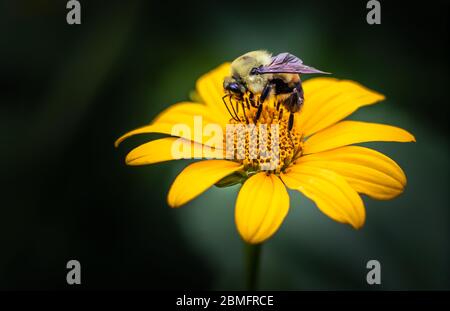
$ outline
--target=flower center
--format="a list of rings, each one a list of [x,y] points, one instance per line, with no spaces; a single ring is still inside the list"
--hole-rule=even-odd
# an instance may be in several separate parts
[[[246,93],[241,99],[232,98],[230,97],[226,99],[228,108],[232,117],[228,126],[226,135],[227,157],[232,158],[244,165],[244,169],[248,172],[269,171],[275,173],[280,173],[300,156],[302,152],[302,134],[294,127],[290,130],[288,130],[289,117],[290,113],[282,104],[283,99],[278,96],[272,96],[266,99],[263,104],[259,104],[259,96],[254,96],[250,93]]]

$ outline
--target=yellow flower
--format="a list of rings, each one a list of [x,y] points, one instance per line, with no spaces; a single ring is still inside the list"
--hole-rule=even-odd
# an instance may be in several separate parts
[[[281,225],[289,210],[289,197],[286,187],[299,191],[315,202],[318,208],[333,220],[359,228],[365,223],[365,209],[359,193],[376,199],[383,200],[391,199],[402,193],[406,184],[406,177],[401,168],[390,158],[372,149],[351,145],[374,141],[414,142],[415,138],[405,130],[393,126],[355,121],[341,121],[360,107],[376,103],[384,99],[383,95],[370,90],[353,81],[324,78],[315,78],[303,82],[305,103],[301,111],[295,114],[294,128],[289,132],[287,126],[289,113],[280,108],[275,97],[265,103],[257,124],[279,125],[278,143],[279,161],[271,170],[262,170],[262,164],[271,162],[270,158],[253,154],[246,139],[244,144],[237,143],[236,137],[232,138],[237,153],[241,152],[241,158],[229,159],[218,146],[210,144],[211,134],[207,131],[191,136],[195,129],[196,118],[202,117],[203,130],[207,124],[218,124],[225,131],[227,124],[252,124],[258,109],[246,103],[235,106],[240,120],[233,120],[222,101],[224,93],[222,85],[224,77],[229,74],[229,64],[223,64],[200,78],[196,83],[197,98],[201,99],[201,103],[186,102],[175,104],[159,114],[151,124],[129,132],[118,139],[115,146],[132,135],[147,133],[163,133],[171,136],[146,143],[132,150],[126,157],[127,165],[145,165],[181,158],[173,153],[174,143],[182,143],[187,151],[182,157],[187,158],[200,155],[206,158],[206,151],[219,150],[220,157],[196,162],[187,166],[174,181],[168,194],[168,204],[172,207],[178,207],[190,201],[215,184],[232,184],[237,181],[243,183],[237,198],[235,210],[235,220],[238,231],[246,242],[254,244],[263,242],[274,234]],[[173,128],[178,124],[185,124],[191,130],[179,137],[173,136]]]

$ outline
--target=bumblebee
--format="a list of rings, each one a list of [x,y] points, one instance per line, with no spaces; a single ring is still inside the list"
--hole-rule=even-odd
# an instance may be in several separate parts
[[[231,76],[226,77],[223,84],[226,94],[223,99],[226,106],[232,117],[239,119],[232,105],[233,114],[224,99],[228,96],[242,100],[244,94],[249,92],[251,97],[255,95],[259,95],[259,102],[257,106],[257,111],[254,122],[258,120],[262,111],[262,105],[267,98],[271,95],[276,95],[280,100],[284,107],[290,112],[288,130],[292,130],[294,119],[294,113],[300,111],[304,101],[304,95],[301,82],[300,74],[310,74],[315,73],[324,74],[328,73],[303,64],[303,61],[294,55],[287,53],[283,53],[273,56],[268,52],[263,50],[249,52],[235,59],[231,64]]]

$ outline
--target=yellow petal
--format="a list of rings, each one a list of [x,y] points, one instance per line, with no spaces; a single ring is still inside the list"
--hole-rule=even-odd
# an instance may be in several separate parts
[[[263,242],[275,233],[282,223],[288,212],[289,206],[289,196],[285,187],[279,178],[273,174],[267,175],[264,171],[251,177],[245,182],[240,191],[236,202],[235,219],[238,231],[242,237],[246,242],[254,244]]]
[[[402,193],[406,184],[406,177],[403,171],[393,160],[379,152],[371,149],[357,146],[347,146],[332,150],[304,156],[297,160],[297,165],[307,165],[331,170],[344,177],[347,181],[357,192],[366,194],[373,198],[383,200],[391,199]]]
[[[216,68],[200,77],[197,81],[196,86],[197,91],[200,96],[203,100],[206,105],[212,108],[217,112],[222,115],[230,117],[226,109],[222,100],[222,98],[224,95],[223,82],[225,77],[230,75],[230,63],[224,63]]]
[[[226,176],[242,168],[241,164],[235,162],[224,160],[205,160],[188,165],[176,178],[171,187],[168,194],[168,204],[172,207],[178,207],[190,201],[205,191],[210,187]]]
[[[362,106],[370,105],[385,99],[383,95],[373,91],[353,81],[345,80],[339,80],[331,78],[317,78],[308,80],[303,83],[305,101],[302,110],[295,119],[297,128],[306,136],[313,134],[343,119]]]
[[[126,157],[126,164],[135,166],[138,165],[147,165],[166,161],[182,159],[205,158],[217,158],[219,159],[224,158],[224,151],[220,151],[215,154],[203,145],[186,140],[182,138],[168,137],[149,142],[141,145],[132,150]]]
[[[166,109],[162,112],[154,119],[153,123],[183,123],[192,122],[193,117],[197,116],[201,116],[204,123],[215,123],[226,124],[227,120],[222,115],[217,113],[209,107],[203,104],[187,102],[183,102],[173,105]]]
[[[127,133],[115,141],[116,147],[124,140],[134,135],[146,133],[159,133],[171,135],[173,130],[178,126],[186,127],[189,129],[189,133],[181,136],[189,140],[197,141],[199,143],[204,143],[211,137],[203,134],[203,129],[210,124],[217,124],[217,126],[223,128],[228,120],[227,118],[220,115],[214,110],[202,104],[199,104],[186,102],[173,105],[168,108],[158,115],[151,124],[131,131]],[[194,137],[195,124],[200,124],[201,126],[197,127],[200,133],[200,136]]]
[[[414,136],[405,130],[400,128],[388,125],[355,121],[342,121],[319,132],[308,138],[304,144],[304,154],[315,153],[336,148],[339,147],[358,143],[378,141],[405,142],[415,142]]]
[[[357,192],[349,185],[345,179],[336,173],[329,170],[311,166],[302,163],[302,164],[295,165],[288,169],[286,173],[281,174],[281,178],[288,187],[302,192],[305,196],[314,201],[319,209],[325,214],[336,221],[349,224],[356,228],[360,228],[364,224],[365,218],[365,211],[363,203]]]

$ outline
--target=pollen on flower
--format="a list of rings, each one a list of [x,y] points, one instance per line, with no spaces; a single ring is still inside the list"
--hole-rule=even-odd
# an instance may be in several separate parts
[[[302,150],[302,135],[295,127],[288,131],[289,113],[281,103],[281,99],[274,97],[266,100],[263,104],[259,104],[259,98],[250,94],[245,94],[242,99],[232,99],[230,103],[235,114],[235,118],[230,118],[230,122],[227,128],[225,140],[227,154],[227,158],[232,159],[243,164],[246,171],[270,171],[278,174],[290,165],[296,159],[301,156]]]

